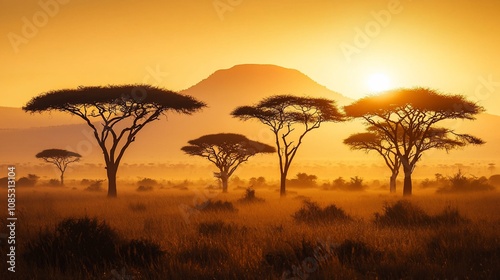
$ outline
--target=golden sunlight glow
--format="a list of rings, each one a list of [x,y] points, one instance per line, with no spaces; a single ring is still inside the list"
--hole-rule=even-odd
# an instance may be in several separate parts
[[[366,82],[367,87],[370,92],[374,93],[384,91],[389,89],[392,87],[390,78],[385,74],[383,73],[374,73],[369,76]]]

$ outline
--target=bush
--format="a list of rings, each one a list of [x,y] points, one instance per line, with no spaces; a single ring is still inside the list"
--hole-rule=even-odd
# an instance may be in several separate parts
[[[47,184],[49,186],[61,186],[61,184],[59,180],[55,179],[50,179]]]
[[[291,187],[316,187],[317,183],[316,184],[317,176],[315,175],[309,175],[305,173],[298,173],[295,179],[287,180],[287,184]]]
[[[441,213],[434,216],[430,216],[421,208],[405,200],[401,200],[391,205],[386,204],[384,207],[384,212],[382,215],[378,213],[375,214],[375,223],[385,226],[422,226],[445,225],[449,225],[461,223],[468,220],[462,217],[457,209],[453,209],[450,207],[445,208]]]
[[[320,222],[325,223],[337,221],[347,221],[351,220],[351,217],[347,215],[343,209],[339,208],[333,204],[329,205],[322,209],[317,203],[306,200],[305,199],[303,207],[296,212],[292,216],[295,220],[299,222],[314,223]]]
[[[456,174],[448,178],[444,184],[439,188],[437,189],[436,193],[459,193],[481,191],[490,191],[495,189],[488,181],[487,177],[479,177],[481,178],[473,177],[468,177],[463,174],[460,169]]]
[[[148,192],[153,191],[153,187],[151,186],[146,186],[143,185],[139,186],[136,190],[136,191],[141,192]]]
[[[120,238],[116,231],[109,226],[105,221],[99,221],[95,218],[83,217],[85,218],[68,218],[63,220],[58,224],[53,232],[47,231],[39,233],[37,238],[28,242],[23,255],[24,260],[30,265],[34,265],[41,268],[51,267],[59,269],[63,272],[72,271],[94,271],[96,267],[102,268],[116,266],[125,262],[131,266],[153,264],[159,261],[160,257],[164,254],[160,249],[159,245],[147,240],[135,240],[127,241]]]
[[[28,176],[26,177],[22,177],[16,182],[16,186],[21,187],[34,187],[40,177],[34,174],[28,174]]]
[[[364,273],[372,270],[377,267],[380,262],[382,256],[381,252],[378,251],[371,248],[364,242],[349,240],[349,239],[341,243],[336,252],[339,262],[343,265],[351,267],[355,269],[360,272]]]
[[[151,187],[151,188],[159,185],[159,184],[156,180],[149,178],[145,178],[138,181],[137,184],[140,188],[142,186],[147,187]]]
[[[203,222],[198,225],[198,233],[202,235],[212,235],[225,234],[229,234],[235,231],[236,229],[235,227],[220,220],[212,222]]]
[[[347,182],[344,178],[340,177],[336,179],[331,183],[326,183],[322,185],[323,189],[330,190],[351,191],[364,191],[367,187],[367,186],[363,184],[363,179],[360,177],[356,176],[350,178],[350,182]]]
[[[261,198],[257,198],[255,195],[255,190],[251,188],[247,188],[245,191],[245,193],[244,197],[241,198],[237,201],[240,202],[245,203],[264,202],[265,200]]]
[[[132,263],[144,267],[146,267],[151,264],[155,265],[159,264],[161,260],[165,253],[158,244],[153,242],[149,240],[142,239],[138,240],[137,239],[133,239],[120,246],[119,254],[123,261],[127,263]]]
[[[83,190],[93,192],[99,192],[104,191],[104,188],[102,186],[102,182],[105,180],[92,180],[89,182],[91,182],[89,186]]]
[[[69,269],[77,269],[82,266],[90,270],[94,265],[109,264],[116,259],[116,245],[118,237],[117,233],[104,222],[99,222],[96,218],[91,219],[86,217],[81,219],[73,218],[64,219],[56,227],[55,232],[48,232],[40,233],[37,239],[31,241],[27,244],[24,256],[25,260],[31,265],[35,265],[39,267],[57,267],[63,272]]]
[[[500,258],[500,246],[495,237],[485,237],[480,231],[460,228],[453,229],[447,228],[442,228],[434,234],[427,242],[426,251],[430,261],[441,268],[439,272],[444,275],[436,276],[443,279],[446,278],[451,279],[452,276],[460,275],[464,279],[498,279],[498,274],[500,271],[498,267],[498,262]]]
[[[217,201],[207,200],[207,201],[201,204],[195,206],[196,209],[201,211],[204,212],[236,212],[237,210],[233,205],[231,202],[225,201]]]

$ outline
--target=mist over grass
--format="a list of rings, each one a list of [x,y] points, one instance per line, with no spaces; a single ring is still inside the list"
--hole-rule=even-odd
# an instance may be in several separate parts
[[[124,271],[135,279],[260,279],[285,279],[307,275],[306,279],[359,278],[377,277],[382,278],[478,278],[494,279],[500,272],[496,265],[500,259],[498,202],[500,195],[497,191],[460,194],[435,194],[435,189],[419,191],[408,201],[372,186],[366,191],[360,192],[327,191],[320,188],[294,188],[295,193],[281,200],[272,186],[255,187],[254,196],[265,200],[258,203],[240,203],[247,193],[246,189],[231,189],[225,194],[197,181],[175,181],[169,185],[155,178],[158,183],[151,192],[137,192],[138,180],[120,186],[119,198],[110,200],[99,192],[86,192],[80,182],[61,188],[35,186],[18,189],[19,256],[29,252],[30,244],[38,244],[44,248],[51,248],[40,237],[51,233],[66,219],[96,218],[98,223],[105,223],[117,236],[115,248],[120,256],[119,261],[66,267],[65,273],[58,264],[30,266],[28,260],[20,257],[18,271],[25,278],[63,279],[70,273],[74,279],[112,279],[112,271]],[[126,255],[145,247],[145,263],[139,266],[127,261]],[[349,218],[344,221],[331,218],[333,206]],[[204,203],[222,206],[222,211],[202,211]],[[161,251],[161,261],[157,262],[146,256],[156,250]],[[225,211],[225,205],[231,205],[238,211]],[[305,197],[309,200],[311,207],[303,203]],[[409,223],[399,223],[413,216]],[[66,240],[74,240],[75,236],[69,235]]]

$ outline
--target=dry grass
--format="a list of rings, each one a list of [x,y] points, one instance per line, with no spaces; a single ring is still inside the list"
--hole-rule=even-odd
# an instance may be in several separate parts
[[[276,191],[258,189],[258,195],[266,201],[262,203],[236,203],[244,195],[244,190],[227,193],[208,193],[204,190],[157,190],[140,194],[133,189],[120,191],[118,199],[107,199],[103,193],[84,192],[80,190],[44,188],[19,188],[17,205],[18,229],[18,256],[25,252],[27,241],[36,240],[40,231],[54,228],[64,218],[89,216],[104,221],[122,238],[129,240],[147,240],[158,244],[167,256],[160,266],[143,267],[125,266],[126,273],[137,279],[278,279],[295,276],[304,279],[324,279],[381,278],[388,279],[411,278],[447,278],[494,279],[499,277],[500,271],[497,265],[500,261],[500,236],[499,193],[461,195],[415,195],[410,202],[430,216],[438,216],[447,205],[468,219],[469,223],[447,224],[436,224],[430,227],[398,226],[380,226],[375,223],[375,212],[384,212],[384,206],[396,203],[401,197],[378,192],[348,193],[329,191],[306,190],[282,199]],[[347,223],[323,223],[308,225],[294,221],[293,215],[304,205],[301,199],[293,199],[298,195],[310,198],[322,209],[333,204],[354,219]],[[20,279],[67,279],[68,275],[55,269],[30,267],[19,256],[16,276]],[[114,273],[121,272],[122,267],[114,268],[96,265],[88,271],[83,269],[70,272],[72,279],[113,279]],[[213,201],[227,201],[237,204],[238,211],[201,211],[195,206],[202,205],[209,197]],[[2,271],[6,269],[2,262]]]

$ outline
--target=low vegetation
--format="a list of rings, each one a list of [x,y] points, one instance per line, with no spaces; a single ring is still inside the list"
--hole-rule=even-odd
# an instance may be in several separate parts
[[[258,188],[255,193],[244,190],[233,190],[229,193],[211,192],[200,185],[198,190],[165,189],[137,195],[137,183],[133,181],[119,199],[110,200],[99,194],[82,191],[82,187],[91,184],[90,180],[73,192],[68,181],[68,188],[54,188],[39,186],[35,188],[18,188],[23,200],[18,209],[20,226],[16,236],[20,242],[17,253],[19,257],[17,276],[22,279],[67,279],[68,274],[75,279],[315,279],[498,279],[500,256],[497,207],[499,196],[498,192],[474,193],[463,196],[455,194],[414,196],[409,200],[396,200],[384,190],[373,196],[370,192],[358,193],[322,191],[317,189],[298,189],[299,197],[310,197],[305,202],[290,195],[285,198],[278,198],[275,191]],[[239,203],[242,198],[255,197],[265,199],[265,203]],[[182,209],[192,211],[183,214]]]

